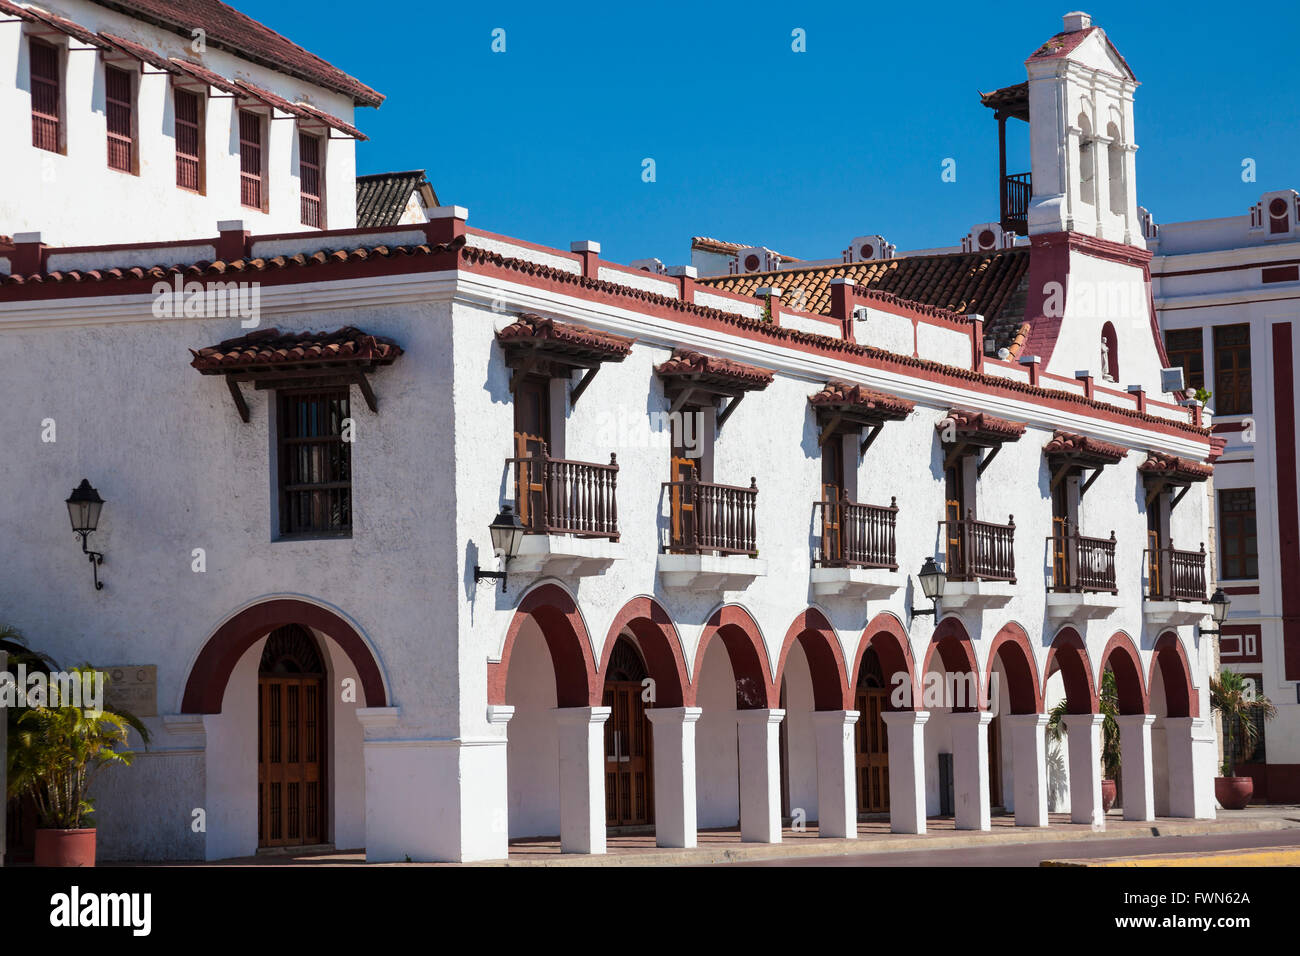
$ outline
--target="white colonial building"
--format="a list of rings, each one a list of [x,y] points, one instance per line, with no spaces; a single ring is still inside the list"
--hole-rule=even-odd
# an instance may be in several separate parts
[[[133,767],[104,779],[97,821],[104,858],[223,858],[288,844],[364,848],[370,861],[504,858],[510,839],[558,834],[566,851],[602,853],[608,831],[652,826],[661,846],[693,846],[700,828],[738,826],[745,841],[780,841],[783,821],[816,823],[822,836],[855,836],[861,815],[887,813],[895,831],[924,832],[928,816],[953,815],[957,828],[987,829],[997,807],[1028,828],[1049,825],[1048,708],[1067,699],[1068,813],[1077,822],[1101,821],[1101,684],[1114,672],[1121,714],[1123,815],[1213,817],[1214,742],[1206,695],[1212,648],[1195,627],[1207,614],[1205,483],[1218,450],[1200,406],[1159,391],[1165,358],[1147,288],[1150,262],[1133,196],[1131,75],[1101,30],[1075,13],[1029,62],[1029,86],[1000,91],[1002,108],[1031,122],[1032,180],[998,221],[969,230],[962,249],[900,258],[873,233],[827,264],[789,262],[763,248],[717,276],[604,261],[595,241],[557,250],[469,226],[465,209],[423,199],[414,222],[318,231],[231,211],[223,198],[192,231],[97,246],[45,195],[20,194],[0,208],[0,230],[18,234],[0,254],[0,424],[6,443],[0,528],[14,558],[0,572],[0,615],[61,661],[88,661],[118,673],[155,738]],[[106,500],[89,547],[104,555],[98,591],[69,527],[63,497],[85,477]],[[290,54],[256,85],[306,110]],[[947,574],[938,608],[922,595],[917,573],[932,558]],[[81,31],[106,30],[89,3],[58,12]],[[517,519],[518,544],[496,556],[489,525]],[[40,164],[26,139],[6,141],[4,162]],[[24,3],[14,33],[50,20]],[[1098,136],[1122,148],[1109,179]],[[352,192],[350,158],[337,167],[340,197]],[[0,89],[5,103],[27,102],[21,60],[18,91]],[[218,80],[237,87],[239,64],[223,62]]]

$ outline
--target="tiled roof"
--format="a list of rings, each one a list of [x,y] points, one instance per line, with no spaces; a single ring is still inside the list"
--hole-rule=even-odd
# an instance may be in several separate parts
[[[407,256],[433,255],[464,246],[463,237],[449,243],[396,246],[381,245],[349,249],[323,250],[312,253],[211,261],[188,264],[160,265],[149,267],[108,267],[96,269],[59,271],[28,275],[0,275],[0,286],[11,285],[63,283],[67,284],[136,279],[165,280],[177,275],[196,279],[265,272],[297,267],[308,267]]]
[[[1052,439],[1043,447],[1046,455],[1068,457],[1079,460],[1101,464],[1115,464],[1126,456],[1128,450],[1123,446],[1102,441],[1089,437],[1057,430]]]
[[[361,229],[397,225],[404,212],[412,194],[427,182],[425,170],[373,174],[356,177],[357,224]]]
[[[1095,26],[1090,26],[1081,30],[1069,32],[1061,32],[1048,39],[1030,56],[1028,60],[1038,60],[1058,58],[1066,56],[1074,50],[1088,37],[1102,28]],[[1112,53],[1122,65],[1131,79],[1135,76],[1124,58],[1106,36],[1106,44]]]
[[[389,339],[371,335],[350,325],[333,332],[285,334],[274,328],[257,331],[198,350],[190,350],[194,358],[190,364],[204,374],[224,374],[232,372],[258,370],[332,367],[336,366],[352,368],[389,365],[404,352],[401,347]]]
[[[908,256],[891,259],[700,279],[699,284],[752,297],[760,287],[777,287],[783,289],[782,302],[788,307],[828,315],[831,307],[830,280],[836,278],[854,279],[857,292],[888,293],[904,303],[916,303],[964,314],[979,313],[986,317],[985,333],[998,339],[999,348],[1008,343],[1023,318],[1023,302],[1015,317],[1004,317],[1004,308],[1012,305],[1021,282],[1027,280],[1030,249],[1026,247],[978,253]]]
[[[237,96],[245,96],[245,91],[231,81],[189,60],[174,57],[169,60],[173,65],[207,85],[223,92]]]
[[[568,354],[582,354],[603,360],[621,361],[630,351],[635,339],[567,323],[563,323],[531,313],[520,313],[515,321],[498,332],[497,339],[504,345],[532,345],[544,352],[560,352]]]
[[[106,49],[111,48],[109,42],[99,37],[90,30],[63,17],[37,9],[28,7],[23,13],[34,16],[69,36],[100,49]],[[19,14],[20,18],[27,19],[23,14]]]
[[[915,407],[913,402],[894,396],[838,381],[830,381],[818,392],[810,396],[810,403],[815,407],[830,408],[835,407],[852,408],[860,412],[884,419],[904,419]]]
[[[1196,462],[1185,458],[1152,451],[1148,453],[1148,458],[1139,466],[1139,470],[1147,476],[1168,478],[1177,481],[1201,481],[1213,476],[1213,466]]]
[[[729,255],[733,255],[742,248],[766,248],[752,244],[748,245],[721,240],[709,237],[693,237],[691,246],[693,250]],[[800,259],[771,250],[785,262],[798,262]]]
[[[1021,119],[1027,122],[1029,118],[1028,93],[1028,81],[1019,83],[986,93],[980,94],[982,104],[987,107]]]
[[[359,105],[376,106],[383,102],[384,96],[262,24],[217,0],[94,0],[99,4],[172,30],[188,39],[196,27],[204,30],[208,44],[277,70],[349,96]]]
[[[984,413],[972,412],[954,409],[950,411],[948,416],[936,423],[936,429],[942,431],[948,427],[950,420],[954,427],[957,435],[967,438],[998,441],[1016,440],[1026,431],[1026,424],[998,418]]]
[[[164,56],[135,42],[111,33],[101,31],[100,36],[114,46],[133,57],[159,70],[174,74],[178,73],[178,67]]]
[[[684,349],[677,349],[669,360],[655,366],[656,373],[665,378],[687,379],[705,384],[750,390],[761,390],[773,381],[774,373],[765,369],[731,360]]]

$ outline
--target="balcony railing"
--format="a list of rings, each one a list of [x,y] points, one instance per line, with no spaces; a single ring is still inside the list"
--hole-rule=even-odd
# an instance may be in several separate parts
[[[705,553],[757,555],[755,514],[758,489],[752,477],[749,488],[700,482],[694,479],[664,483],[663,487],[668,494],[671,512],[669,550],[678,553]]]
[[[517,501],[521,520],[528,534],[570,534],[587,537],[603,537],[615,540],[619,538],[616,493],[618,466],[615,455],[611,453],[609,465],[551,459],[542,444],[531,457],[507,459],[507,464],[515,474]]]
[[[1144,556],[1148,577],[1147,597],[1151,600],[1168,601],[1207,601],[1206,564],[1206,554],[1203,542],[1200,549],[1196,552],[1178,550],[1172,547],[1145,549]]]
[[[946,548],[948,580],[967,581],[982,580],[1016,582],[1014,556],[1014,519],[1011,515],[1007,525],[975,520],[970,512],[964,520],[939,522]]]
[[[1052,587],[1057,592],[1103,592],[1118,593],[1115,560],[1116,539],[1113,529],[1109,539],[1082,536],[1076,529],[1073,533],[1066,531],[1057,533],[1047,539],[1052,557],[1053,576]]]
[[[1003,212],[1002,225],[1005,230],[1013,231],[1022,236],[1028,234],[1027,223],[1028,208],[1032,192],[1031,173],[1007,174],[1003,180]]]
[[[853,502],[843,499],[836,501],[818,501],[814,503],[814,515],[821,529],[821,537],[815,549],[814,564],[825,567],[853,567],[898,569],[896,554],[896,497],[888,507]]]

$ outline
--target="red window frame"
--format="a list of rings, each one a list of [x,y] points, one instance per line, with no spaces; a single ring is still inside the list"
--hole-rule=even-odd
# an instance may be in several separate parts
[[[32,142],[34,147],[57,153],[63,152],[63,132],[61,116],[61,52],[59,47],[32,36],[29,40],[29,67],[32,120]]]
[[[261,210],[265,209],[265,193],[263,147],[263,120],[261,115],[252,111],[240,109],[238,113],[240,152],[241,202],[243,206]]]
[[[193,91],[176,88],[174,92],[176,171],[176,185],[183,189],[200,193],[204,192],[202,102],[199,94]]]
[[[322,138],[300,130],[299,137],[301,224],[317,228],[325,228],[323,189],[324,159],[324,146]]]
[[[107,160],[109,168],[128,173],[135,172],[135,154],[133,94],[133,80],[130,72],[105,63],[105,104],[107,135]]]

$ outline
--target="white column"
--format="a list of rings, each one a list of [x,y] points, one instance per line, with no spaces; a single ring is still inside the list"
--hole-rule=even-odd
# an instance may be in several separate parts
[[[1122,787],[1123,815],[1124,820],[1150,821],[1155,819],[1151,731],[1156,716],[1150,714],[1118,715],[1121,738],[1121,764],[1120,771]]]
[[[1068,714],[1063,718],[1067,731],[1070,786],[1071,822],[1101,826],[1105,820],[1102,808],[1100,755],[1102,751],[1103,716],[1099,714]]]
[[[859,711],[816,711],[811,715],[815,730],[818,785],[818,824],[820,837],[857,838],[857,809],[853,729],[860,716]]]
[[[1213,781],[1217,756],[1213,723],[1209,718],[1182,718],[1166,717],[1165,721],[1168,763],[1170,816],[1203,819],[1216,819],[1216,814],[1213,793]]]
[[[602,854],[606,852],[606,835],[603,725],[612,711],[609,707],[556,708],[558,746],[561,832],[561,851],[567,853]]]
[[[700,707],[655,708],[645,711],[652,726],[656,844],[661,847],[692,848],[697,846],[697,810],[695,725],[703,711]]]
[[[930,715],[925,711],[894,711],[881,714],[887,727],[889,749],[890,815],[892,832],[921,834],[926,832],[925,776],[924,755],[924,726]]]
[[[989,711],[953,712],[949,716],[953,741],[955,828],[961,830],[991,830],[988,757],[988,727],[993,715]]]
[[[1011,739],[1015,822],[1017,826],[1044,827],[1049,825],[1047,793],[1048,789],[1045,744],[1045,728],[1049,719],[1047,714],[1025,714],[1021,715],[1004,715],[1002,719]]]
[[[778,709],[753,709],[737,711],[739,750],[740,816],[742,842],[780,843],[782,838],[780,803],[779,724],[785,713]]]

